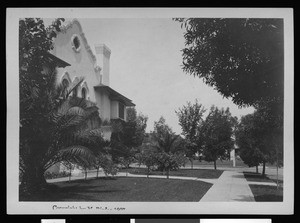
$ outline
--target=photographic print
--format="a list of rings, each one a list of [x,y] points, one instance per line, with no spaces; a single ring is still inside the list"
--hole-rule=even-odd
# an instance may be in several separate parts
[[[291,9],[156,9],[129,9],[122,11],[118,9],[8,9],[7,17],[12,26],[7,29],[7,73],[8,99],[8,132],[7,157],[8,213],[53,214],[170,214],[287,214],[293,211],[293,55],[293,18]]]

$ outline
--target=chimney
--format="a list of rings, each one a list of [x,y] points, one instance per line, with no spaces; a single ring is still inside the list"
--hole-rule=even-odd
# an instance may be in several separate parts
[[[101,67],[102,79],[100,76],[100,83],[105,85],[109,86],[109,65],[111,50],[104,44],[96,44],[95,47],[97,61],[98,65]]]

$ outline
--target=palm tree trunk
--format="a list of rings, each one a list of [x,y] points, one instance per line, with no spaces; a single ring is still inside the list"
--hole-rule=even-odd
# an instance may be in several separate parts
[[[215,171],[217,168],[216,164],[216,160],[214,160],[214,167]]]
[[[23,187],[26,192],[31,193],[37,192],[47,185],[47,182],[44,176],[44,171],[43,167],[38,167],[34,166],[34,163],[32,163],[27,166],[26,170],[22,179],[21,186],[22,187]]]
[[[96,177],[98,180],[99,168],[100,167],[97,167],[97,173]]]

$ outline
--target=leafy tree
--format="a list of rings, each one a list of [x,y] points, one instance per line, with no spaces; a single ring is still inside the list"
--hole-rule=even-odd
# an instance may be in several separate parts
[[[272,111],[272,106],[268,105],[260,106],[254,114],[254,122],[256,137],[259,139],[260,149],[264,156],[263,169],[262,175],[265,175],[265,167],[267,161],[272,164],[276,162],[277,169],[283,165],[283,120],[280,118],[283,116],[278,115],[276,110],[275,115]]]
[[[167,179],[169,179],[169,174],[171,170],[177,170],[181,167],[180,166],[184,165],[186,161],[186,157],[183,154],[177,153],[174,154],[165,152],[159,152],[158,154],[157,152],[155,159],[156,159],[156,163],[160,169],[164,171],[165,169],[166,173]]]
[[[263,154],[259,148],[259,140],[261,140],[260,136],[256,134],[256,132],[254,120],[254,114],[249,114],[247,115],[242,117],[235,134],[236,136],[236,141],[239,148],[239,153],[241,158],[244,162],[246,164],[250,167],[256,166],[256,171],[258,174],[258,166],[262,163],[263,163],[264,158]]]
[[[94,145],[95,139],[100,137],[99,120],[98,108],[94,105],[83,99],[72,97],[71,93],[82,81],[75,83],[67,89],[61,84],[56,84],[56,65],[51,63],[48,59],[48,51],[52,49],[52,42],[59,28],[62,19],[55,20],[53,24],[47,28],[43,25],[43,19],[28,19],[20,20],[19,25],[19,57],[20,61],[19,65],[20,79],[20,156],[21,192],[33,192],[38,190],[46,184],[44,176],[45,171],[51,166],[57,163],[68,160],[75,162],[91,162],[94,158],[92,150]],[[90,123],[94,123],[92,129]]]
[[[203,106],[196,100],[194,104],[192,104],[189,102],[177,111],[176,110],[176,115],[177,113],[179,119],[179,123],[182,129],[182,133],[185,137],[186,141],[185,145],[186,147],[186,155],[189,159],[191,163],[191,165],[193,170],[193,161],[195,157],[195,153],[200,151],[201,145],[197,144],[202,142],[199,138],[198,129],[201,124],[203,121],[202,117],[205,110]]]
[[[129,107],[131,108],[127,108],[127,121],[123,123],[123,142],[126,146],[131,147],[137,147],[141,145],[143,141],[145,134],[145,129],[146,131],[148,117],[144,115],[141,112],[138,116],[136,110],[134,107]]]
[[[233,147],[233,138],[232,140],[233,132],[233,119],[228,107],[225,111],[223,108],[219,110],[216,106],[212,106],[208,115],[199,130],[203,138],[203,152],[204,160],[210,162],[214,162],[214,167],[216,170],[216,163],[217,159],[229,159],[230,151]]]
[[[156,158],[158,151],[156,147],[155,147],[150,143],[145,142],[140,146],[138,147],[138,151],[135,155],[137,162],[138,160],[139,167],[142,163],[143,164],[147,167],[147,179],[152,169],[154,169],[157,164],[157,156]]]
[[[112,157],[109,153],[98,153],[96,157],[95,168],[96,166],[97,172],[96,178],[98,178],[99,173],[99,169],[102,168],[106,176],[107,176],[110,174],[113,176],[117,174],[118,170],[117,165],[113,162]],[[107,151],[111,150],[109,149],[111,148],[106,148]]]
[[[204,82],[213,87],[225,97],[231,97],[234,103],[241,106],[248,105],[255,105],[262,100],[274,100],[279,102],[283,102],[283,64],[284,60],[283,41],[283,19],[262,19],[210,18],[190,18],[186,19],[177,19],[186,30],[184,35],[186,48],[182,49],[183,55],[183,70],[191,75],[203,78]]]
[[[113,159],[117,162],[124,164],[128,168],[131,163],[135,161],[136,148],[141,145],[145,136],[145,131],[147,124],[148,117],[147,117],[140,113],[137,117],[135,108],[128,108],[127,111],[127,121],[117,120],[113,120],[113,132],[111,138],[111,144]]]
[[[237,136],[237,141],[241,151],[241,157],[246,164],[250,166],[256,166],[259,164],[263,164],[262,176],[266,175],[265,174],[265,167],[267,162],[272,163],[276,163],[277,169],[283,165],[283,135],[282,120],[278,120],[278,115],[276,114],[272,116],[271,106],[267,105],[269,106],[261,107],[252,114],[242,117],[236,136]]]
[[[139,150],[134,156],[135,160],[137,163],[139,167],[143,164],[143,155],[140,150],[139,148]]]

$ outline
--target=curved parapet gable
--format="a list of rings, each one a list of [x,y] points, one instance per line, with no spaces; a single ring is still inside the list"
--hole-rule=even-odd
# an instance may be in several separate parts
[[[92,51],[91,48],[88,43],[84,33],[82,30],[82,27],[80,23],[77,19],[73,19],[72,21],[67,24],[63,26],[62,25],[61,31],[62,33],[66,33],[68,29],[72,28],[75,23],[78,26],[79,30],[79,34],[83,41],[83,44],[85,48],[91,57],[93,61],[94,65],[94,68],[95,72],[98,72],[99,69],[96,63],[96,57]]]

